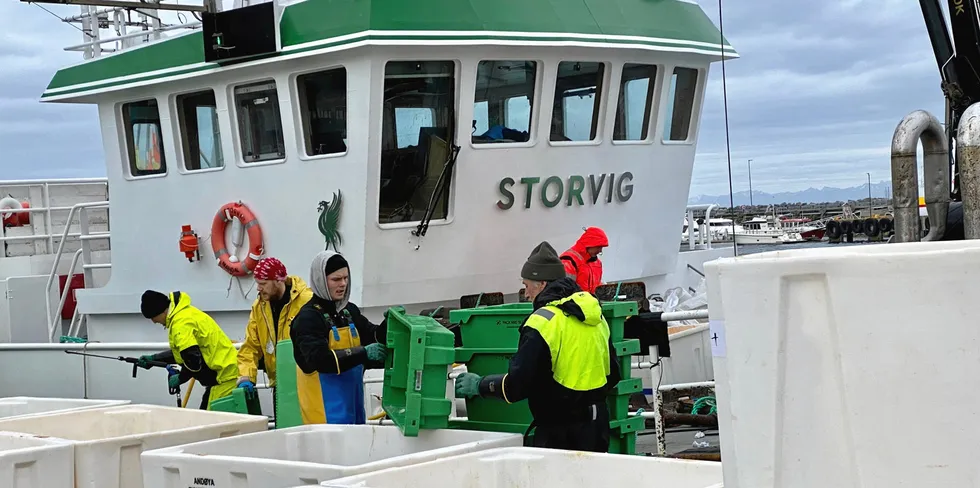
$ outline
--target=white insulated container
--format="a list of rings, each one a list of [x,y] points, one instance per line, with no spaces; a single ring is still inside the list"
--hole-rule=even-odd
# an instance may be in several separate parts
[[[342,488],[584,488],[610,487],[685,488],[719,488],[722,481],[721,463],[613,454],[520,447],[512,447],[482,451],[332,480],[321,483],[321,487]]]
[[[93,409],[7,420],[0,419],[0,430],[61,438],[72,442],[74,452],[75,488],[143,488],[140,454],[147,450],[267,430],[268,417],[139,404]]]
[[[975,439],[980,420],[980,389],[973,387],[980,376],[980,327],[977,322],[977,305],[980,301],[980,241],[877,244],[855,247],[779,251],[713,261],[705,264],[725,488],[772,488],[976,486],[980,477],[980,446]]]
[[[0,487],[9,488],[74,488],[73,448],[71,442],[55,438],[43,438],[28,434],[9,432],[0,432]]]
[[[331,479],[445,458],[454,458],[462,454],[493,448],[522,445],[523,440],[520,434],[445,429],[420,431],[418,437],[405,437],[396,426],[361,425],[306,425],[147,451],[142,454],[144,488],[184,488],[192,486],[209,486],[245,488],[290,488],[298,485],[319,483]]]
[[[18,396],[20,397],[8,397],[0,398],[0,419],[7,419],[46,414],[58,413],[110,406],[126,405],[131,402],[127,400],[78,399],[68,398],[55,398]]]

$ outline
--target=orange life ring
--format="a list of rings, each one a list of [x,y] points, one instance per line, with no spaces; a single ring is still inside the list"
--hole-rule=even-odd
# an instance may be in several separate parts
[[[239,202],[224,204],[216,214],[213,220],[211,231],[211,246],[219,266],[233,276],[242,277],[250,274],[263,254],[263,237],[261,228],[253,213],[243,204]],[[232,262],[225,241],[225,230],[233,218],[238,218],[247,232],[249,247],[244,260],[237,262]]]

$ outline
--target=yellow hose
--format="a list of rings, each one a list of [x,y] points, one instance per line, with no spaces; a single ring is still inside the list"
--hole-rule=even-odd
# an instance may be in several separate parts
[[[190,383],[189,381],[188,386],[186,394],[184,397],[181,408],[186,408],[186,406],[188,402],[193,389],[194,384],[196,379],[195,378],[191,378]]]
[[[386,412],[382,411],[381,413],[368,417],[367,420],[378,420],[383,418],[386,416]]]

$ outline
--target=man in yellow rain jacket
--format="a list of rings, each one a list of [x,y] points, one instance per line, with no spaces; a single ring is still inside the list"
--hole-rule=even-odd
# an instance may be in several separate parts
[[[167,328],[170,350],[140,357],[139,365],[147,369],[149,360],[181,365],[180,374],[171,376],[168,381],[172,388],[184,383],[192,378],[206,387],[200,409],[209,409],[214,401],[229,395],[235,387],[238,375],[237,352],[232,342],[209,315],[191,305],[191,298],[185,293],[176,290],[168,295],[152,290],[146,290],[141,299],[141,311],[144,317]]]
[[[376,326],[364,317],[357,306],[350,302],[350,273],[347,261],[339,254],[329,251],[322,251],[315,256],[311,265],[310,283],[314,296],[302,309],[290,328],[290,335],[294,348],[294,356],[297,366],[297,391],[303,424],[364,424],[366,420],[364,401],[363,373],[366,368],[383,368],[386,356],[386,322]]]
[[[313,297],[313,292],[300,277],[288,275],[286,268],[281,261],[273,257],[268,257],[259,261],[252,273],[257,285],[258,295],[252,306],[247,326],[245,339],[238,352],[238,387],[245,389],[247,395],[255,395],[254,389],[260,362],[264,365],[264,369],[269,379],[269,386],[274,387],[276,383],[276,346],[280,340],[288,339],[291,324],[301,309]]]

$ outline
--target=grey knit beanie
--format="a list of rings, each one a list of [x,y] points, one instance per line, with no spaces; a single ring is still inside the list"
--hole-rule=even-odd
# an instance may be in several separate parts
[[[534,248],[523,267],[521,271],[521,278],[536,281],[552,281],[560,279],[566,276],[566,271],[556,251],[547,241],[544,241]]]

